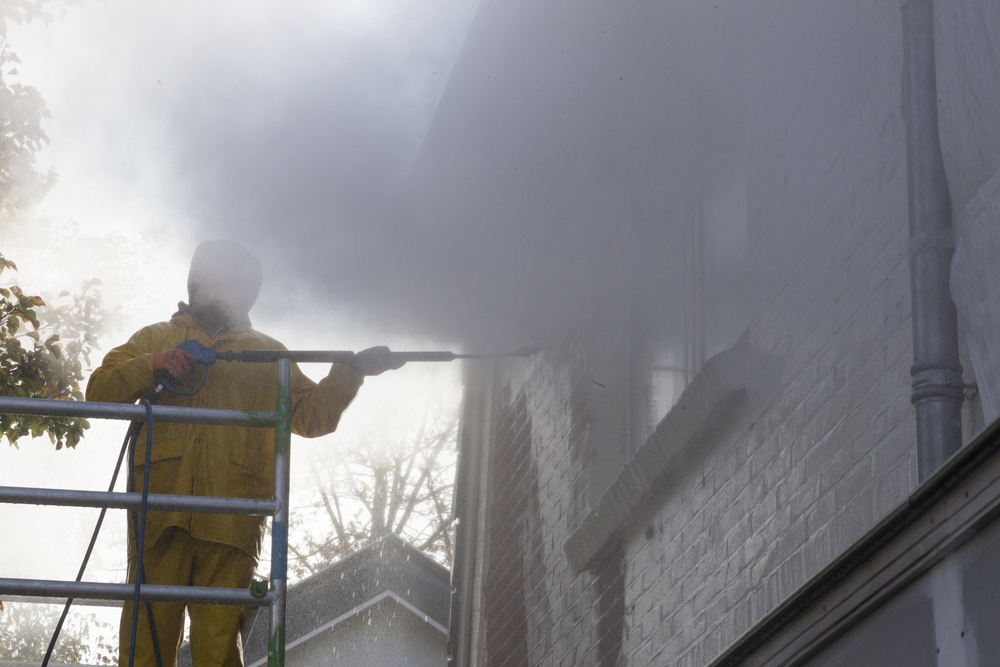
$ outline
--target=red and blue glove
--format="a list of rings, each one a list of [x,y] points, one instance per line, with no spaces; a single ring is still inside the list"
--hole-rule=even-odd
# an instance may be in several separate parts
[[[194,356],[183,350],[175,348],[152,355],[152,360],[154,373],[154,377],[168,375],[172,382],[181,383],[194,369],[196,361]]]

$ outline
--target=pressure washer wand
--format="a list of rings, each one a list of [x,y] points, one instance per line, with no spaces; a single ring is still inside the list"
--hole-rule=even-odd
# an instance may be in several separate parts
[[[296,363],[351,363],[357,354],[352,351],[268,350],[244,350],[215,352],[216,359],[222,361],[236,361],[256,363],[273,363],[281,359],[288,359]],[[449,362],[460,359],[493,359],[511,357],[527,357],[539,351],[532,348],[523,348],[515,352],[496,354],[467,354],[448,351],[415,351],[389,352],[392,358],[406,363],[415,362]]]

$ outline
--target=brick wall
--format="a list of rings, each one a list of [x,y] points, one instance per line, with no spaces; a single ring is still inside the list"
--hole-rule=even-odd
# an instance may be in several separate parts
[[[491,466],[492,484],[488,568],[485,602],[487,665],[614,665],[620,648],[623,605],[622,551],[608,560],[601,572],[574,575],[565,558],[562,545],[587,511],[589,446],[588,391],[584,355],[538,355],[530,360],[500,364]]]
[[[538,478],[530,457],[531,428],[523,392],[512,402],[509,396],[503,397],[497,417],[497,432],[495,436],[491,477],[494,487],[494,498],[489,515],[490,526],[489,569],[485,590],[488,607],[486,617],[486,654],[490,665],[527,665],[529,643],[527,609],[529,596],[534,602],[536,597],[526,584],[529,568],[537,558],[531,558],[538,547],[529,537],[537,537],[537,530],[528,532],[526,525],[538,523]]]
[[[601,667],[617,667],[621,655],[624,637],[625,591],[625,556],[623,546],[618,544],[596,566],[598,601],[597,636],[597,664]]]

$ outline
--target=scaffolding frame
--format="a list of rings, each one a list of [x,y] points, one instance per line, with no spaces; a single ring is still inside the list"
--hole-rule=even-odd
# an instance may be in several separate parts
[[[290,472],[291,418],[291,369],[293,353],[275,350],[277,366],[277,394],[274,412],[229,410],[152,405],[153,421],[266,428],[274,429],[274,494],[271,500],[160,494],[148,494],[148,510],[176,510],[197,513],[220,513],[272,517],[270,589],[260,597],[245,589],[139,584],[139,600],[269,607],[268,667],[284,667]],[[142,405],[20,398],[0,396],[0,413],[136,421],[147,421],[146,407]],[[0,503],[138,510],[142,503],[142,494],[133,492],[101,492],[19,487],[0,487]],[[0,595],[127,601],[132,599],[137,585],[31,579],[0,578]]]

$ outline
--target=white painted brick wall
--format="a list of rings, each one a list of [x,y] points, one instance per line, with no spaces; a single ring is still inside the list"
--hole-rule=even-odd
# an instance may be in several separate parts
[[[909,396],[910,332],[904,135],[900,110],[900,12],[897,2],[832,3],[758,2],[757,26],[768,33],[755,36],[759,48],[747,67],[759,67],[747,125],[750,144],[749,220],[755,311],[749,341],[772,357],[758,375],[771,385],[772,398],[734,428],[699,467],[674,476],[666,500],[650,520],[653,538],[638,530],[627,542],[629,631],[625,649],[629,665],[704,665],[906,498],[916,479],[914,432]]]
[[[595,577],[588,572],[578,575],[571,570],[562,546],[586,512],[586,485],[589,478],[585,460],[576,462],[570,454],[572,433],[571,387],[574,359],[553,357],[547,354],[505,364],[502,369],[511,397],[524,392],[528,402],[528,414],[531,424],[531,455],[538,477],[538,497],[543,536],[541,543],[540,565],[525,577],[527,582],[536,581],[546,592],[545,604],[536,603],[528,609],[529,627],[529,659],[532,665],[597,665],[597,593]],[[532,596],[529,590],[524,597],[532,605]],[[584,442],[577,445],[585,449],[588,443]]]

